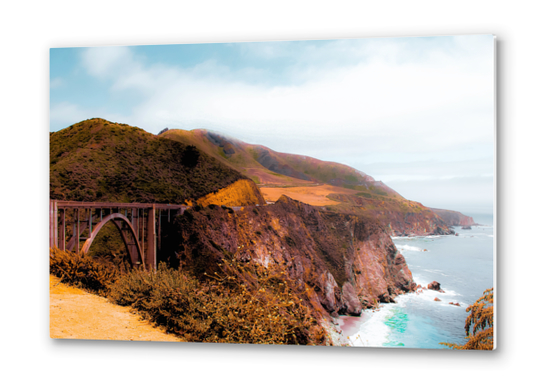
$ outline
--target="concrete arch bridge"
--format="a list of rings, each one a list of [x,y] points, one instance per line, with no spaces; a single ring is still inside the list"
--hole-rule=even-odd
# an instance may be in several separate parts
[[[162,230],[163,223],[169,222],[176,216],[182,214],[188,207],[184,205],[132,203],[86,202],[81,202],[50,200],[50,247],[56,247],[62,250],[81,252],[88,252],[94,240],[105,224],[112,222],[118,230],[126,247],[132,266],[143,265],[145,269],[156,269],[157,251],[161,248]]]

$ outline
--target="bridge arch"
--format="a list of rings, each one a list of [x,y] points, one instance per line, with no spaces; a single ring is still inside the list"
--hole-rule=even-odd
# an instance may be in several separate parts
[[[94,228],[88,239],[85,242],[81,250],[84,254],[88,252],[92,244],[102,227],[110,221],[112,221],[118,229],[129,255],[132,265],[142,264],[145,265],[144,263],[142,250],[135,231],[134,228],[126,216],[119,213],[112,213],[101,220]],[[123,222],[124,223],[132,236],[134,243],[130,243],[125,231],[122,227]],[[135,245],[135,247],[130,247],[130,245]]]

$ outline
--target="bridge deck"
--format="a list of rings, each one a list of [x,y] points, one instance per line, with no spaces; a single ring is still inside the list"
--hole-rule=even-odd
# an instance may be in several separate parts
[[[96,209],[103,208],[134,208],[147,209],[151,208],[160,209],[185,209],[189,207],[187,205],[169,204],[143,203],[123,203],[101,202],[86,202],[66,201],[62,201],[56,200],[57,208],[92,208]]]

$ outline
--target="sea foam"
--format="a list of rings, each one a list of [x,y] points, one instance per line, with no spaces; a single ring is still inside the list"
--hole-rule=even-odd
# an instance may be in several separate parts
[[[358,332],[348,338],[353,346],[364,347],[381,347],[388,341],[388,337],[391,329],[385,324],[385,320],[390,316],[390,310],[389,306],[382,306],[380,310],[370,313],[370,317],[366,322],[362,324]]]
[[[407,245],[400,244],[396,244],[396,248],[401,251],[411,251],[422,252],[425,250],[423,249],[418,247]]]

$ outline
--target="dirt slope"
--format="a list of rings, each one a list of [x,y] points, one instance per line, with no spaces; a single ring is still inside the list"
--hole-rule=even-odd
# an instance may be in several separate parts
[[[129,307],[123,307],[112,304],[106,299],[86,292],[80,289],[65,285],[56,277],[50,275],[50,337],[56,339],[120,340],[147,341],[161,341],[178,342],[183,340],[152,326],[149,322],[141,320],[139,316],[130,312]]]

